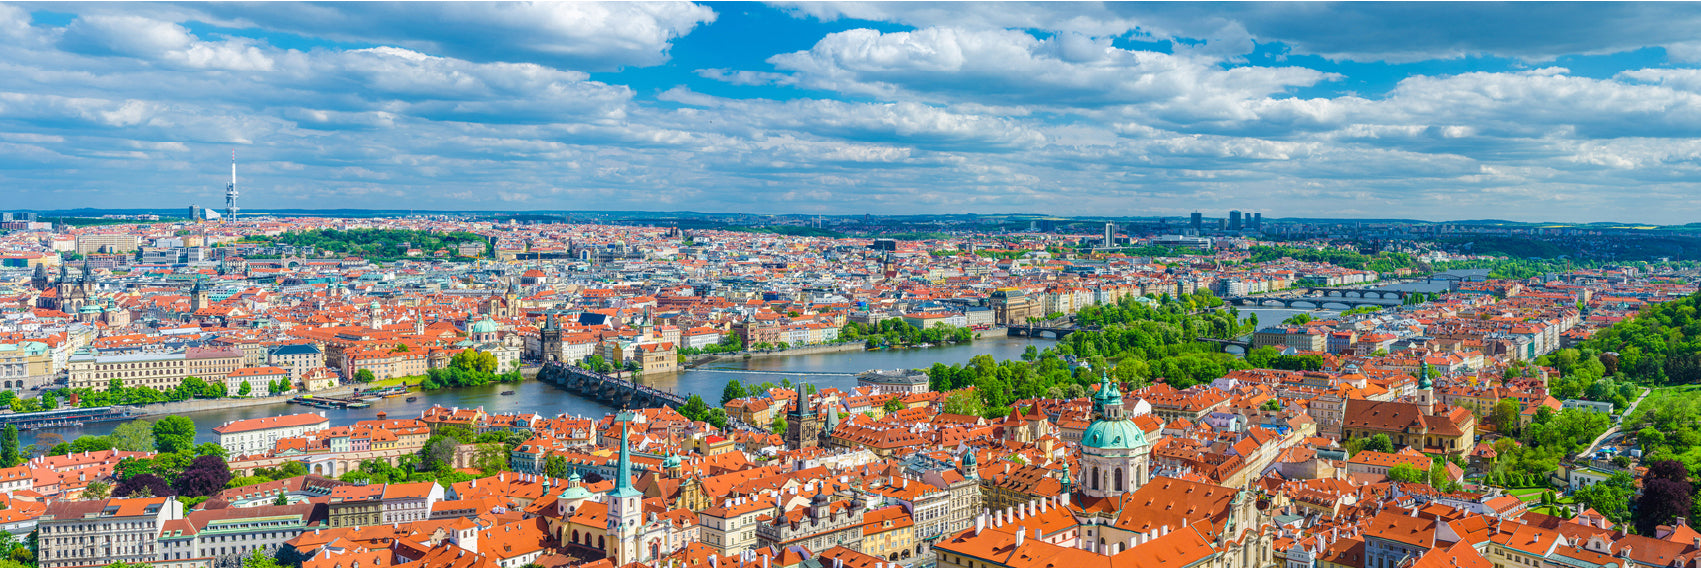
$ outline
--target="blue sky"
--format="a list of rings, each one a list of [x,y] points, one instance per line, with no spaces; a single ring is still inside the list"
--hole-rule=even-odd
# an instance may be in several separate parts
[[[509,210],[681,210],[765,213],[887,214],[1028,212],[1130,216],[1262,211],[1269,217],[1380,217],[1689,223],[1701,207],[1701,5],[1685,3],[1137,3],[658,3],[654,4],[376,3],[292,4],[0,3],[0,180],[10,208],[218,206],[231,149],[239,153],[244,206],[255,208],[386,208]]]

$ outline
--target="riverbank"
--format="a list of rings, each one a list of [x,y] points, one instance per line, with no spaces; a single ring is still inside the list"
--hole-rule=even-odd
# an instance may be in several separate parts
[[[695,368],[708,363],[725,360],[734,360],[784,356],[848,352],[861,351],[866,350],[863,342],[850,342],[841,344],[812,346],[782,350],[756,351],[749,351],[726,354],[710,354],[693,357],[685,366],[686,369]]]
[[[746,352],[731,354],[715,354],[698,356],[687,363],[682,370],[694,369],[706,364],[721,361],[836,353],[869,351],[863,342],[852,342],[842,344],[814,346],[781,350]],[[880,349],[875,351],[892,351],[925,350],[937,347],[960,345],[972,345],[973,341],[966,343],[947,343],[942,345],[929,347],[915,346]]]
[[[374,387],[371,385],[346,385],[326,390],[308,392],[294,391],[283,395],[247,398],[197,399],[132,407],[141,416],[151,416],[168,415],[231,408],[242,408],[272,405],[287,405],[289,400],[297,396],[305,395],[337,397],[352,395],[357,389]]]

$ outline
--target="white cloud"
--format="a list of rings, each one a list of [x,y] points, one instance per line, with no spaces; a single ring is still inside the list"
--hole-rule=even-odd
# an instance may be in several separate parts
[[[240,28],[251,27],[351,42],[386,43],[472,61],[532,62],[577,69],[601,70],[661,64],[667,60],[672,41],[717,18],[712,8],[688,2],[415,2],[315,3],[266,2],[262,3],[192,4],[152,8],[157,12],[181,18],[194,18]]]
[[[1218,106],[1222,101],[1262,97],[1331,79],[1333,75],[1299,67],[1238,67],[1222,70],[1213,59],[1115,48],[1105,42],[1070,34],[1043,39],[1018,30],[969,30],[933,27],[910,32],[883,33],[867,28],[829,34],[807,51],[777,55],[768,60],[779,70],[791,72],[797,85],[874,96],[977,102],[1010,101],[1042,105],[1172,104],[1191,107],[1190,101],[1201,101],[1207,106]]]

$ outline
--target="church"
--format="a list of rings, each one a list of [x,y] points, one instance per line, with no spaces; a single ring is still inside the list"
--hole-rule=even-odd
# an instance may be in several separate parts
[[[1056,566],[1206,566],[1216,568],[1254,568],[1274,565],[1271,549],[1275,532],[1255,506],[1251,492],[1154,474],[1150,457],[1151,445],[1144,432],[1126,415],[1119,386],[1103,376],[1093,397],[1093,420],[1081,439],[1077,482],[1071,482],[1067,466],[1061,473],[1064,490],[1062,495],[980,514],[973,526],[933,545],[939,566],[986,568],[1028,568],[1040,562]]]
[[[562,546],[601,554],[617,567],[636,562],[652,563],[688,544],[691,539],[685,527],[675,522],[679,516],[670,511],[662,514],[652,511],[646,514],[643,503],[645,495],[633,485],[633,471],[626,425],[630,423],[631,415],[623,412],[617,420],[621,422],[620,447],[612,489],[599,495],[588,492],[577,473],[570,476],[564,489],[555,496],[555,508],[548,520]],[[676,456],[669,456],[663,467],[677,472],[680,467]]]

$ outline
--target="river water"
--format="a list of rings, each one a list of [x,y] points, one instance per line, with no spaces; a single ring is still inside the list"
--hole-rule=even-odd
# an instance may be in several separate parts
[[[735,378],[748,385],[789,379],[793,382],[806,381],[823,387],[854,388],[856,374],[870,369],[925,368],[935,363],[965,363],[975,355],[986,354],[1000,360],[1018,358],[1029,344],[1044,349],[1056,341],[999,336],[985,337],[970,344],[887,351],[862,351],[720,360],[696,369],[644,378],[643,382],[652,386],[699,395],[712,405],[718,403],[726,382]],[[230,421],[303,412],[323,412],[333,426],[343,426],[374,418],[381,412],[392,418],[413,418],[434,404],[449,407],[482,407],[489,413],[533,413],[549,416],[560,414],[600,417],[614,409],[595,401],[584,399],[545,382],[529,381],[521,383],[410,393],[418,399],[410,403],[403,397],[382,400],[365,409],[316,409],[284,403],[184,413],[196,422],[199,442],[217,442],[211,428]],[[69,440],[85,435],[105,435],[122,422],[107,422],[78,427],[21,432],[22,443],[53,443],[52,433]],[[511,389],[514,395],[500,394]]]
[[[717,403],[727,381],[735,378],[748,385],[789,380],[845,389],[855,386],[855,374],[871,369],[926,368],[935,363],[965,363],[975,355],[988,354],[999,360],[1018,358],[1030,343],[1043,349],[1056,341],[995,336],[968,344],[890,351],[862,351],[721,360],[687,371],[644,378],[647,385],[699,395],[712,404]],[[599,417],[614,409],[545,383],[529,381],[523,383],[412,393],[418,400],[409,403],[404,397],[381,400],[366,409],[319,410],[283,403],[185,413],[198,425],[198,442],[216,442],[211,428],[230,421],[303,412],[323,412],[333,426],[352,425],[355,421],[373,419],[381,412],[392,418],[415,417],[434,404],[449,407],[482,407],[490,413],[530,412],[548,416],[563,414]],[[108,422],[77,427],[21,432],[23,444],[57,441],[50,434],[70,440],[80,436],[109,434],[120,422]],[[1295,314],[1305,313],[1317,318],[1335,317],[1340,311],[1272,308],[1239,308],[1242,319],[1256,313],[1260,326],[1273,325]],[[1447,290],[1447,280],[1387,286],[1383,288],[1429,292]],[[1486,276],[1487,270],[1453,271],[1477,281]],[[514,395],[500,394],[511,389]]]

